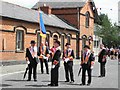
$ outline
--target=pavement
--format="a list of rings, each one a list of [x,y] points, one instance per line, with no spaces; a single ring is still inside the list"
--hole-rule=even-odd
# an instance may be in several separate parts
[[[27,80],[27,76],[24,81],[23,78],[23,76],[25,69],[27,66],[26,64],[9,65],[5,66],[7,65],[1,66],[0,71],[1,71],[0,78],[1,76],[1,81],[2,83],[0,85],[1,88],[22,88],[20,87],[25,88],[110,88],[114,89],[114,88],[118,89],[118,72],[119,74],[118,69],[118,67],[120,68],[120,66],[118,66],[118,65],[118,61],[116,60],[112,60],[108,59],[106,66],[106,77],[102,78],[98,78],[99,74],[99,64],[96,60],[95,63],[92,73],[92,82],[90,86],[80,86],[81,80],[81,73],[79,77],[78,74],[77,76],[79,69],[80,60],[76,60],[75,58],[74,63],[74,74],[75,82],[73,83],[67,83],[63,82],[65,81],[65,75],[63,63],[61,60],[61,65],[59,71],[59,86],[57,87],[50,87],[46,85],[50,83],[50,73],[49,75],[44,73],[45,74],[41,74],[40,71],[40,64],[38,64],[37,71],[37,80],[39,81],[35,82],[33,80],[29,82],[25,81]],[[51,62],[49,62],[49,70],[51,67]],[[44,70],[45,72],[45,67]]]

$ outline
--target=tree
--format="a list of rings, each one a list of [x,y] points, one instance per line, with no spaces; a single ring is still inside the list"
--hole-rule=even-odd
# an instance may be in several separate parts
[[[100,14],[99,17],[100,21],[97,23],[102,27],[97,27],[97,29],[95,33],[99,36],[103,38],[103,43],[109,47],[114,46],[114,47],[118,47],[120,44],[120,28],[115,24],[117,23],[113,24],[112,24],[110,20],[106,14]]]

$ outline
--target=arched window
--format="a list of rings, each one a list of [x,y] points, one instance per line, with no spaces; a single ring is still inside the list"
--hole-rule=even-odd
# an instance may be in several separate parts
[[[89,24],[90,20],[89,22],[90,14],[87,10],[86,14],[86,18],[85,25],[87,29],[89,26]]]
[[[64,42],[65,36],[63,35],[61,35],[61,46],[62,52],[64,49]]]
[[[71,36],[69,34],[67,37],[67,43],[71,43]]]
[[[82,50],[86,44],[87,38],[86,34],[85,36],[84,34],[82,37]]]
[[[16,33],[16,50],[19,51],[24,50],[24,31],[22,30],[17,30]]]
[[[48,47],[50,44],[50,34],[46,34],[46,40],[44,41],[48,42]]]
[[[40,47],[40,45],[42,41],[42,36],[41,38],[40,33],[37,33],[37,47]]]
[[[54,35],[53,38],[54,41],[58,40],[58,36],[56,35]]]

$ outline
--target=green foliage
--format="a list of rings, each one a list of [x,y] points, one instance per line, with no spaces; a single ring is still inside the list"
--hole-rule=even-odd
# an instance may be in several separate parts
[[[99,24],[96,28],[96,32],[94,33],[101,37],[103,38],[103,43],[109,47],[114,46],[114,47],[118,47],[120,44],[120,29],[116,24],[116,23],[113,25],[110,20],[106,14],[101,14],[100,16],[99,14],[100,22],[97,24]],[[100,28],[99,26],[100,24]]]

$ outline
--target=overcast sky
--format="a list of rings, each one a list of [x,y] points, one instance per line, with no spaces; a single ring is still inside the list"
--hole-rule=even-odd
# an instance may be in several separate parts
[[[114,22],[118,23],[118,1],[120,1],[120,0],[94,0],[95,4],[98,9],[99,14],[100,12],[103,13],[108,14],[109,18],[109,20],[110,18],[112,22]],[[29,8],[30,8],[38,2],[40,0],[3,0],[1,1],[6,1],[12,3],[17,4],[21,6],[23,6]],[[101,7],[101,11],[100,9]]]

